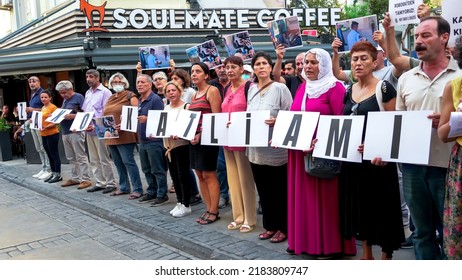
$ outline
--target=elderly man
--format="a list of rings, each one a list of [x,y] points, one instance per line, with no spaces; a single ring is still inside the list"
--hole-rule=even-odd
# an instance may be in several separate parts
[[[137,78],[136,85],[137,90],[140,95],[138,125],[138,134],[140,147],[139,151],[142,170],[145,175],[146,180],[148,184],[145,195],[138,201],[141,203],[153,202],[151,206],[161,206],[169,201],[167,193],[167,180],[166,176],[167,164],[165,154],[165,150],[162,138],[155,138],[153,139],[146,137],[146,126],[148,110],[164,110],[164,105],[160,97],[152,91],[152,86],[153,82],[151,77],[145,74],[141,74]]]
[[[64,119],[61,123],[61,127],[62,139],[67,160],[72,165],[71,170],[71,179],[68,180],[61,185],[63,187],[67,187],[75,185],[78,185],[77,189],[83,189],[92,186],[89,170],[89,164],[85,148],[85,133],[80,131],[75,132],[69,131],[77,112],[80,112],[84,101],[84,96],[79,93],[74,92],[72,83],[66,79],[58,83],[55,88],[63,98],[62,109],[68,109],[72,110],[69,114],[65,115]]]
[[[399,79],[397,88],[396,109],[409,111],[424,110],[430,110],[434,112],[427,117],[432,120],[433,127],[431,141],[429,161],[428,165],[402,164],[403,170],[404,195],[408,205],[415,228],[412,237],[416,259],[442,259],[444,255],[439,247],[435,237],[435,231],[441,225],[443,214],[445,187],[445,181],[451,146],[440,141],[437,135],[437,128],[439,123],[441,102],[444,86],[450,81],[462,75],[462,72],[453,58],[449,56],[445,52],[450,35],[450,25],[446,20],[440,17],[424,17],[415,31],[415,49],[420,60],[420,65],[403,74]]]
[[[41,161],[42,167],[41,171],[33,175],[33,177],[38,179],[43,180],[47,178],[51,175],[50,163],[47,155],[43,146],[42,138],[39,130],[31,130],[31,132],[36,151],[39,155]],[[33,111],[41,111],[43,104],[41,100],[40,95],[43,90],[40,85],[40,79],[36,76],[31,76],[28,80],[29,85],[31,92],[31,98],[29,103],[29,107],[26,107],[26,111],[28,114],[28,118],[30,118]]]
[[[94,192],[103,190],[103,193],[110,193],[116,189],[114,174],[110,160],[109,153],[103,141],[99,140],[92,124],[89,128],[86,132],[86,139],[90,158],[90,162],[96,182],[95,186],[87,190],[87,192]],[[94,112],[94,116],[95,118],[103,116],[103,110],[107,101],[112,94],[109,90],[100,83],[100,75],[98,71],[94,69],[89,69],[86,73],[86,81],[90,88],[86,91],[85,98],[81,109],[85,112]]]

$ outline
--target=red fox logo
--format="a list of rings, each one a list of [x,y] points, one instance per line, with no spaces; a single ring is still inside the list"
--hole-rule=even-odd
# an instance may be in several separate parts
[[[107,0],[103,5],[99,6],[95,6],[90,4],[84,0],[80,0],[80,10],[84,13],[90,24],[89,28],[83,30],[82,32],[97,31],[109,32],[108,31],[108,30],[104,28],[101,27],[104,19],[105,13],[105,7],[107,3]],[[93,21],[93,13],[94,11],[99,13],[99,23],[96,27]]]

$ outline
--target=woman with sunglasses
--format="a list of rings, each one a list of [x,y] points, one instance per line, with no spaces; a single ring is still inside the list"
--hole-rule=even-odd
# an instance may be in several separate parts
[[[361,259],[368,260],[374,259],[372,252],[372,245],[379,245],[382,249],[381,260],[391,259],[394,250],[398,250],[401,243],[405,241],[402,220],[400,196],[396,165],[392,163],[384,163],[377,159],[371,161],[364,160],[360,163],[343,162],[340,178],[340,213],[344,214],[340,222],[345,238],[355,238],[363,242],[363,254]],[[367,123],[367,112],[381,111],[381,107],[387,111],[395,111],[396,91],[389,82],[379,80],[372,75],[377,63],[377,50],[370,42],[357,42],[350,51],[352,72],[358,81],[348,89],[345,99],[344,115],[364,115]],[[376,96],[377,83],[381,83],[380,90],[380,96]],[[357,151],[362,152],[362,144]],[[364,124],[363,139],[364,137],[366,124]],[[382,100],[382,104],[378,104],[379,100]]]
[[[344,255],[356,255],[356,246],[354,238],[347,240],[342,238],[339,221],[338,178],[326,179],[311,176],[305,172],[304,159],[305,151],[289,150],[288,171],[288,253],[299,254],[304,253],[322,258],[340,257]],[[343,111],[343,101],[345,94],[345,88],[334,76],[332,72],[332,63],[329,53],[322,49],[314,48],[306,53],[303,60],[304,66],[301,75],[305,80],[297,91],[290,111],[305,111],[318,112],[322,115],[341,115]]]

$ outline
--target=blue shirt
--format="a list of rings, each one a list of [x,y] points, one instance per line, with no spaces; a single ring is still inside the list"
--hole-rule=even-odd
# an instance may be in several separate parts
[[[140,116],[148,116],[148,110],[164,110],[164,104],[162,100],[158,95],[151,91],[150,95],[143,101],[140,100],[138,108],[139,109],[138,114]],[[137,131],[138,133],[139,143],[145,143],[143,144],[154,142],[158,142],[163,145],[163,141],[162,138],[157,138],[151,139],[146,136],[146,123],[142,123],[138,122],[138,126]]]
[[[36,92],[32,94],[29,104],[30,107],[35,109],[39,109],[43,107],[43,104],[41,100],[40,96],[43,90],[42,88],[38,88]],[[29,119],[32,115],[32,113],[28,113],[28,117]]]
[[[69,100],[64,100],[61,108],[64,109],[72,109],[72,110],[71,114],[75,114],[79,111],[76,110],[77,108],[81,110],[84,100],[84,96],[79,93],[75,93]],[[61,123],[62,130],[62,134],[64,135],[71,134],[70,128],[74,120],[63,120]]]

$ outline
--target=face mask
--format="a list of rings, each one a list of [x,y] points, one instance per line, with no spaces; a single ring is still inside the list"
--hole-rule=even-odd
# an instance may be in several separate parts
[[[122,85],[115,85],[114,87],[113,85],[113,90],[116,92],[120,92],[124,91],[124,86]]]
[[[242,74],[241,78],[242,76],[242,80],[243,78],[245,80],[250,79],[250,75],[246,74]]]

